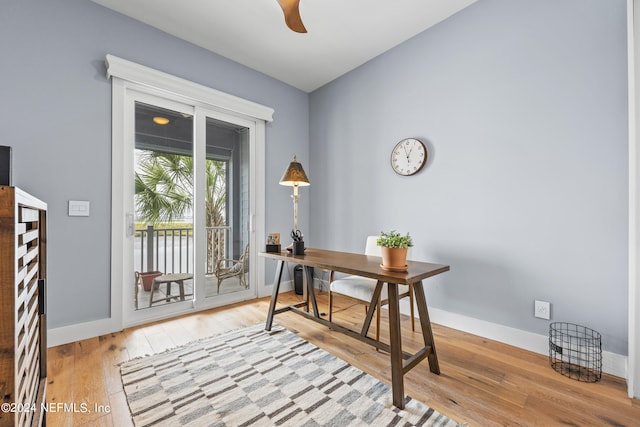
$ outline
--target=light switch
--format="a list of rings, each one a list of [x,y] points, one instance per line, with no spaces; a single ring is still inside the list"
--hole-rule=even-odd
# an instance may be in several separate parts
[[[88,217],[90,214],[90,201],[81,201],[69,200],[68,211],[68,216],[83,216]]]

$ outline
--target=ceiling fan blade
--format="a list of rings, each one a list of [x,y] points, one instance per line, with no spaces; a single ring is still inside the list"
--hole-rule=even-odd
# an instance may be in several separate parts
[[[306,33],[307,31],[302,21],[299,11],[299,0],[277,0],[283,11],[286,23],[289,28],[294,31],[300,33]]]

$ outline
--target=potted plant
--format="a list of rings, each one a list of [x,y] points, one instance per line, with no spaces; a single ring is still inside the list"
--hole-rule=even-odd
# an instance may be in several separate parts
[[[376,242],[378,246],[381,246],[382,268],[391,271],[406,271],[407,267],[407,252],[409,247],[413,246],[412,238],[409,233],[402,235],[398,232],[394,230],[387,232],[382,232]]]
[[[153,280],[157,277],[162,275],[163,273],[159,271],[151,271],[149,272],[145,272],[137,273],[142,283],[144,291],[151,291]],[[158,289],[159,286],[160,285],[156,284],[154,289]]]

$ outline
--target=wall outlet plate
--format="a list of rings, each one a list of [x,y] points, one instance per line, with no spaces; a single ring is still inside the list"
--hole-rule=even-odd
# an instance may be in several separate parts
[[[550,303],[548,302],[543,301],[535,300],[534,309],[534,317],[549,320],[550,318]]]

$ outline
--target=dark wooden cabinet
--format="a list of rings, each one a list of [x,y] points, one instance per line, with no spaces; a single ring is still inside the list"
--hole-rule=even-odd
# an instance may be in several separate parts
[[[42,408],[45,403],[46,383],[46,229],[47,207],[45,203],[15,187],[0,186],[0,395],[3,404],[0,413],[0,426],[22,426],[43,425],[46,413]]]

